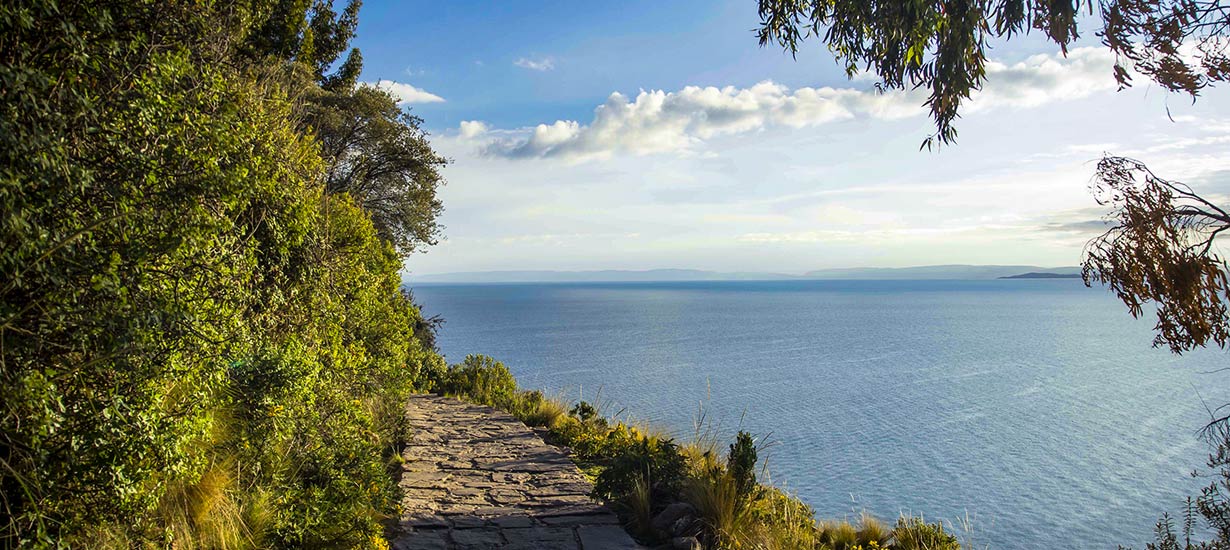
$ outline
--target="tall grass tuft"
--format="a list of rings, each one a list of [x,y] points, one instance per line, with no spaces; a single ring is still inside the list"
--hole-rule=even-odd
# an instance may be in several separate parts
[[[568,416],[569,405],[562,397],[553,397],[545,396],[538,392],[522,392],[518,394],[518,400],[522,402],[520,406],[520,410],[513,413],[527,425],[533,427],[542,427],[553,429],[559,426]]]
[[[819,528],[819,538],[822,543],[832,550],[850,550],[859,545],[859,533],[857,528],[846,520],[827,520],[820,523]]]
[[[877,546],[883,547],[887,545],[892,536],[891,530],[885,523],[864,511],[859,520],[857,537],[859,545],[865,548],[872,547],[873,544]]]
[[[737,482],[721,464],[716,464],[699,472],[688,480],[684,488],[684,500],[690,503],[697,511],[698,518],[704,526],[704,537],[709,547],[718,548],[739,548],[750,538],[748,508],[742,504]]]
[[[634,480],[630,491],[624,498],[622,504],[629,518],[627,528],[642,537],[651,537],[653,533],[652,522],[654,507],[652,484],[645,474]]]
[[[158,504],[157,515],[165,529],[169,532],[172,546],[178,550],[212,549],[225,550],[237,550],[260,547],[266,529],[271,521],[266,499],[262,498],[240,500],[241,492],[231,472],[232,468],[227,462],[211,464],[195,482],[173,482]]]
[[[893,549],[898,550],[961,550],[961,546],[956,536],[946,531],[941,523],[927,523],[923,518],[902,516],[898,520],[893,532]]]

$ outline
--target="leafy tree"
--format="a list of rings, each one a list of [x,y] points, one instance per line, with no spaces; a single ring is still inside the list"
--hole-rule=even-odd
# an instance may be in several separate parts
[[[347,193],[368,212],[381,236],[392,243],[401,253],[409,253],[426,245],[434,245],[441,229],[436,220],[443,208],[435,190],[444,182],[438,170],[448,162],[434,151],[420,127],[422,120],[403,111],[389,93],[366,85],[335,91],[322,90],[309,98],[305,123],[316,135],[321,145],[321,154],[329,166],[326,172],[326,191],[330,193]]]
[[[315,134],[327,165],[326,189],[329,194],[348,193],[374,220],[379,233],[404,255],[435,243],[441,229],[435,221],[443,209],[435,190],[444,182],[438,170],[448,161],[434,152],[421,125],[423,120],[402,110],[390,94],[372,87],[356,85],[362,66],[361,52],[353,48],[334,72],[330,73],[355,35],[361,0],[351,0],[340,14],[334,11],[334,0],[277,0],[256,30],[249,35],[244,50],[253,57],[269,56],[290,63],[293,72],[305,72],[302,125]]]
[[[362,59],[358,49],[351,49],[346,58],[334,73],[328,73],[348,48],[357,27],[361,0],[351,0],[339,15],[334,9],[334,0],[274,0],[267,9],[257,11],[257,21],[243,48],[250,55],[258,57],[266,56],[301,63],[308,67],[315,81],[328,89],[345,89],[354,85],[361,71]]]
[[[927,104],[936,123],[936,132],[924,142],[929,148],[936,138],[945,145],[958,137],[954,125],[962,102],[985,81],[986,50],[994,39],[1008,39],[1034,29],[1064,50],[1078,38],[1083,15],[1101,23],[1096,35],[1118,57],[1113,76],[1122,87],[1132,84],[1127,65],[1167,89],[1195,96],[1207,86],[1230,79],[1230,58],[1227,54],[1230,12],[1215,0],[1086,0],[1043,2],[1020,0],[924,1],[878,0],[758,0],[761,25],[758,34],[761,45],[778,44],[793,54],[807,38],[821,38],[844,65],[850,76],[862,69],[872,70],[881,78],[880,87],[891,89],[926,87],[931,91]],[[1193,48],[1191,57],[1185,57],[1189,46]]]

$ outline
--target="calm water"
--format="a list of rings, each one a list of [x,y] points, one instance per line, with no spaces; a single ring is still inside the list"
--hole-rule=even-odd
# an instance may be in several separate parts
[[[798,494],[824,517],[842,517],[864,509],[890,521],[903,510],[946,521],[969,516],[977,542],[999,549],[1115,548],[1118,543],[1143,547],[1159,514],[1180,510],[1182,499],[1201,485],[1188,474],[1203,463],[1208,448],[1194,434],[1208,417],[1200,397],[1212,405],[1230,401],[1226,374],[1208,373],[1225,365],[1225,352],[1208,350],[1178,358],[1150,347],[1152,319],[1134,321],[1105,290],[1085,288],[1079,281],[874,281],[464,285],[420,285],[413,290],[427,312],[446,318],[439,345],[452,363],[471,353],[489,354],[508,364],[523,385],[592,399],[599,389],[610,413],[622,409],[687,437],[700,402],[727,432],[742,428],[777,442],[768,453],[773,482]]]

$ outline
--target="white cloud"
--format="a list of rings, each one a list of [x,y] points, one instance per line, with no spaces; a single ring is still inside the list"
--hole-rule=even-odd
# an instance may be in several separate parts
[[[518,59],[514,62],[514,65],[523,68],[540,72],[552,70],[554,69],[554,61],[550,58],[532,59],[523,57]]]
[[[484,145],[485,154],[513,158],[558,157],[573,160],[604,158],[619,153],[639,155],[669,152],[695,152],[705,141],[717,136],[739,134],[775,127],[801,128],[818,126],[855,118],[888,120],[925,115],[926,90],[895,91],[886,93],[853,88],[807,87],[792,89],[768,80],[747,88],[689,86],[676,91],[642,90],[633,99],[616,91],[594,110],[594,118],[587,124],[568,119],[519,130],[501,131]],[[1000,107],[1033,107],[1056,101],[1079,98],[1116,88],[1110,72],[1114,57],[1103,48],[1081,48],[1072,50],[1066,58],[1056,55],[1037,55],[1015,64],[988,62],[986,87],[975,93],[965,113]],[[531,69],[530,62],[522,58],[517,64]]]
[[[364,83],[364,85],[374,87],[389,92],[397,101],[399,105],[422,103],[437,103],[446,101],[441,97],[406,83],[402,83],[390,80],[380,80],[374,83]]]
[[[1113,55],[1104,47],[1086,47],[1070,50],[1067,56],[1041,54],[1030,57],[1021,62],[1011,65],[989,60],[986,67],[987,78],[985,88],[973,96],[968,112],[999,106],[1033,107],[1060,100],[1085,97],[1098,92],[1115,90],[1118,86],[1112,76]]]
[[[481,136],[489,131],[489,126],[485,123],[481,121],[461,121],[459,127],[459,134],[462,139],[472,139]]]

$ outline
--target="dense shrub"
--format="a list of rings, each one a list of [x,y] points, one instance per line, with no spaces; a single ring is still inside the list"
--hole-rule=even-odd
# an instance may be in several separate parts
[[[380,517],[395,512],[397,488],[385,471],[402,431],[401,406],[425,365],[439,362],[413,335],[422,317],[400,287],[401,258],[364,210],[345,193],[326,194],[317,140],[299,128],[300,93],[317,85],[286,59],[238,55],[231,49],[270,15],[271,3],[118,1],[57,3],[18,0],[0,5],[0,295],[0,486],[4,510],[0,546],[146,547],[367,547],[380,538]]]
[[[508,368],[498,361],[483,355],[468,355],[461,364],[450,366],[436,387],[436,391],[443,394],[465,398],[472,401],[504,409],[511,409],[514,404],[514,398],[517,392],[516,382]]]
[[[687,472],[685,459],[674,441],[646,434],[635,428],[619,423],[607,433],[601,446],[590,452],[588,458],[603,467],[595,480],[595,494],[603,498],[618,502],[626,499],[639,491],[648,491],[652,509],[667,504],[670,498],[679,493]]]
[[[731,444],[727,458],[727,468],[735,484],[735,488],[740,500],[744,501],[751,497],[757,485],[755,470],[758,460],[756,447],[751,434],[743,431],[738,431],[735,442]]]

